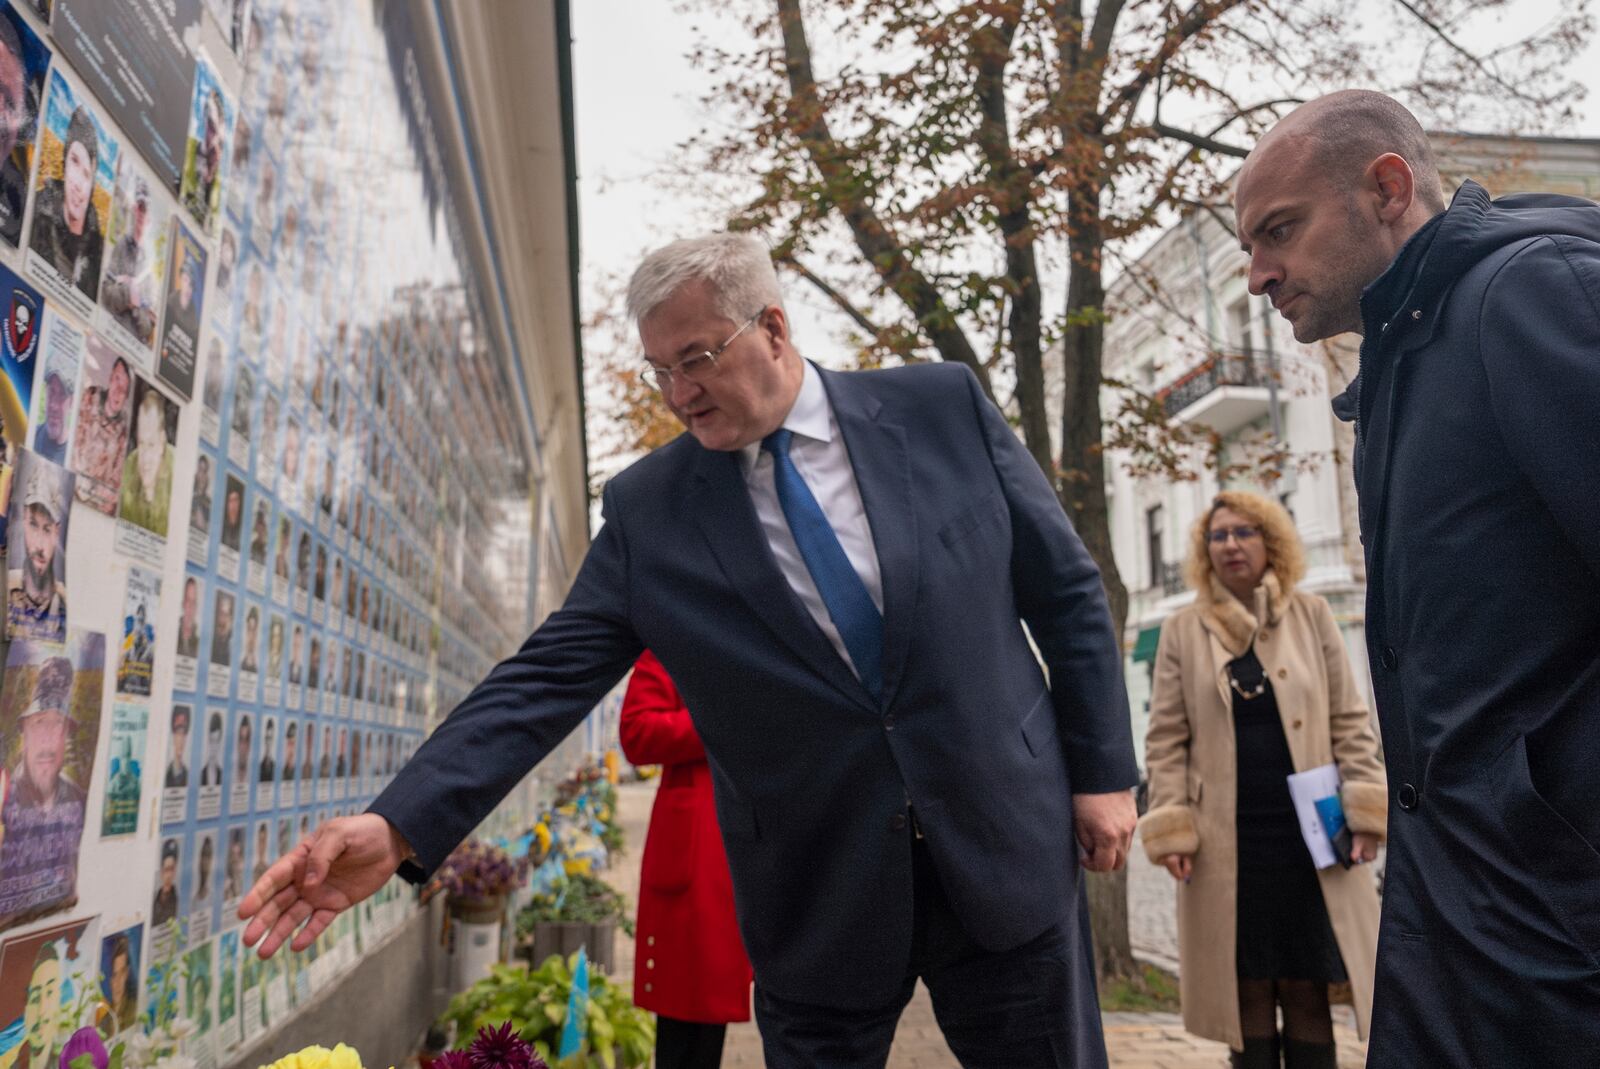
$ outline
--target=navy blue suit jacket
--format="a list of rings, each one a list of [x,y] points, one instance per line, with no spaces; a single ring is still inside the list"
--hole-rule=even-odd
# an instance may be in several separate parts
[[[1076,914],[1079,888],[1070,794],[1127,789],[1137,778],[1119,653],[1098,572],[1041,472],[964,366],[939,364],[822,376],[853,466],[879,556],[885,609],[884,693],[875,702],[837,653],[784,580],[761,530],[735,453],[707,451],[687,434],[615,476],[604,493],[605,521],[563,606],[461,704],[373,805],[413,844],[421,870],[432,870],[522,777],[575,727],[648,645],[672,674],[706,747],[733,877],[741,929],[759,983],[777,995],[822,1006],[881,1006],[899,988],[909,958],[913,924],[912,861],[905,807],[912,805],[947,894],[971,935],[991,950],[1009,949]],[[1029,632],[1050,672],[1050,683],[1028,643]]]

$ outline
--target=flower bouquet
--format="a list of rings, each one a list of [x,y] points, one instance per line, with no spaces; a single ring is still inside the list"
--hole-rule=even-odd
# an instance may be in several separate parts
[[[502,916],[507,895],[526,880],[527,863],[515,861],[503,850],[477,839],[472,839],[458,846],[440,867],[424,894],[424,901],[442,891],[453,915],[468,922],[491,923]]]

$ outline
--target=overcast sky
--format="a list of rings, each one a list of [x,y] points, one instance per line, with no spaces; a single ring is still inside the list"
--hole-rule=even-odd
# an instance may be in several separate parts
[[[643,252],[674,238],[712,229],[719,221],[703,204],[688,196],[666,192],[657,174],[672,163],[675,145],[705,124],[698,100],[710,77],[684,59],[694,43],[693,19],[676,11],[673,0],[583,0],[572,4],[575,94],[585,315],[592,311],[594,282],[603,275],[625,278]],[[812,295],[809,288],[785,278],[787,300],[802,352],[826,364],[840,360],[845,349],[835,338],[845,325],[841,316]],[[1600,41],[1592,41],[1576,68],[1590,89],[1583,120],[1571,134],[1600,137]],[[1534,9],[1548,6],[1535,0],[1525,0]]]

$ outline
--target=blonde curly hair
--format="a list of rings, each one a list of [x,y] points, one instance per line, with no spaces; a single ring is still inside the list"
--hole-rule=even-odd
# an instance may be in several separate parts
[[[1267,567],[1275,573],[1284,591],[1292,589],[1304,575],[1306,568],[1304,550],[1293,520],[1281,503],[1259,494],[1240,490],[1224,490],[1215,496],[1210,506],[1192,527],[1190,551],[1185,567],[1185,579],[1191,588],[1204,596],[1211,590],[1210,581],[1214,573],[1208,549],[1210,524],[1218,509],[1226,508],[1242,516],[1261,531],[1266,551]]]

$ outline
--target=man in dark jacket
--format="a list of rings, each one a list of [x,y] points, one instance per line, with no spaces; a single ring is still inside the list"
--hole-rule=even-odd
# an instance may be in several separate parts
[[[1241,170],[1235,194],[1240,238],[1251,259],[1250,292],[1267,294],[1304,343],[1352,330],[1363,335],[1359,374],[1334,408],[1356,424],[1355,469],[1368,574],[1366,631],[1389,774],[1392,811],[1369,1067],[1572,1065],[1600,1047],[1600,808],[1593,804],[1593,768],[1600,746],[1600,277],[1600,205],[1574,198],[1526,194],[1491,201],[1483,187],[1466,182],[1446,209],[1427,137],[1410,113],[1380,93],[1346,91],[1305,104],[1268,132]]]
[[[36,197],[31,247],[49,262],[61,276],[92,299],[98,294],[103,238],[93,195],[100,152],[98,133],[87,111],[80,105],[71,116],[64,141],[62,178],[44,179]]]

